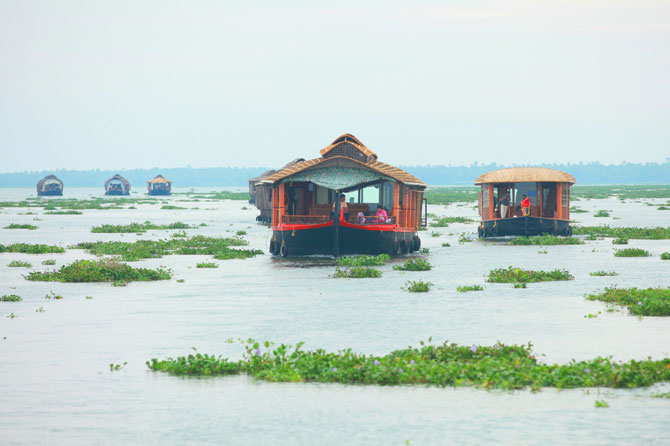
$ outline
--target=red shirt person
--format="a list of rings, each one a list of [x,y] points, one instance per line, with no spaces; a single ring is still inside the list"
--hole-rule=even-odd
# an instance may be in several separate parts
[[[524,193],[523,198],[521,202],[522,216],[526,216],[530,214],[530,210],[531,202],[529,197],[527,197]]]

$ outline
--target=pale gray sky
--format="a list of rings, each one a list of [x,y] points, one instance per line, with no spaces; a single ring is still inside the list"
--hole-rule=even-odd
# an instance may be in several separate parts
[[[297,156],[312,157],[341,133],[353,132],[384,161],[394,164],[465,164],[494,161],[500,163],[662,161],[670,155],[670,1],[623,0],[541,0],[377,1],[282,1],[0,0],[0,172],[19,170],[203,166],[278,166]]]

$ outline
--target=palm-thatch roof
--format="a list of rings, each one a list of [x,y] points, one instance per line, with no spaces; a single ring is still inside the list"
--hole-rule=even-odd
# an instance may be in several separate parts
[[[276,170],[272,169],[270,169],[264,172],[260,175],[256,177],[250,178],[248,181],[251,183],[259,182],[261,180],[276,172]]]
[[[549,168],[541,167],[514,167],[500,169],[486,173],[480,176],[475,180],[475,184],[506,183],[533,182],[554,182],[569,183],[573,184],[577,182],[573,176],[565,172]]]
[[[161,175],[157,175],[157,176],[152,179],[153,180],[149,180],[146,182],[150,184],[161,183],[166,183],[164,184],[172,183],[172,181],[170,180],[168,180]]]
[[[63,182],[54,175],[48,175],[38,181],[37,186],[37,190],[38,192],[44,190],[44,187],[49,184],[58,184],[62,190],[63,186]]]
[[[314,159],[290,163],[275,173],[261,180],[261,184],[276,183],[301,172],[316,168],[320,168],[343,165],[359,169],[367,169],[395,180],[404,184],[424,188],[428,186],[417,178],[403,170],[377,160],[377,155],[360,142],[357,138],[348,133],[339,137],[331,144],[320,151],[322,157]]]
[[[108,179],[104,184],[104,187],[106,191],[108,189],[109,185],[112,181],[118,181],[118,182],[122,183],[123,187],[125,191],[130,191],[131,186],[129,182],[123,177],[119,174],[115,174],[115,175]]]

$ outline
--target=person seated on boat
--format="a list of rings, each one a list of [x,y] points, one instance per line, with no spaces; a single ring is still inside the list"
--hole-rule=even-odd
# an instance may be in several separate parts
[[[529,197],[527,197],[524,193],[523,198],[521,202],[521,207],[522,215],[527,217],[530,213],[531,202]]]
[[[384,206],[378,206],[377,209],[376,215],[374,219],[375,223],[384,223],[388,220],[388,216],[386,210],[382,207]]]
[[[366,221],[365,216],[363,212],[358,212],[356,219],[356,223],[360,225],[361,225],[365,224]]]
[[[507,218],[507,213],[509,206],[509,195],[506,193],[502,195],[502,196],[499,203],[500,217],[501,218]]]

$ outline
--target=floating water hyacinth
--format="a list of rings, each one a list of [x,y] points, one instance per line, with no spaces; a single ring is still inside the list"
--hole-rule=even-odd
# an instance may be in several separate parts
[[[261,354],[261,349],[259,348],[257,348],[255,352],[256,357],[257,356],[260,356]]]
[[[411,360],[410,361],[410,365],[413,365],[415,362],[415,360],[413,359]]]
[[[585,373],[589,374],[591,370],[589,369],[591,368],[586,368],[585,371]]]
[[[332,370],[333,372],[337,372],[338,368],[337,370],[337,367],[333,367]]]
[[[375,359],[374,364],[375,365],[380,365],[380,364],[379,360]]]
[[[474,344],[471,348],[471,350],[473,353],[476,352],[477,348]]]

